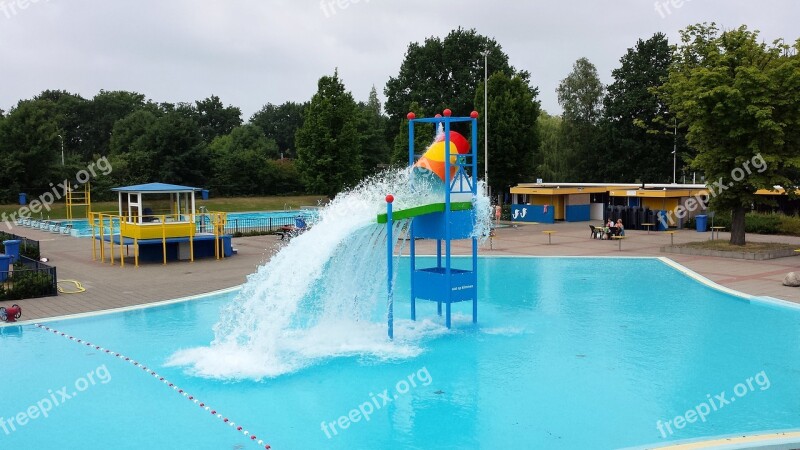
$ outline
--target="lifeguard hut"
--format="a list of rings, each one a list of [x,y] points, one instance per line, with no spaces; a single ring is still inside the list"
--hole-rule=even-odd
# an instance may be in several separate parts
[[[196,258],[211,257],[222,259],[233,254],[230,235],[225,234],[226,212],[209,212],[197,213],[195,194],[203,189],[191,187],[160,183],[151,183],[111,189],[118,194],[118,209],[116,213],[91,212],[90,223],[92,227],[93,258],[105,262],[107,243],[111,265],[115,265],[115,246],[119,248],[120,265],[124,267],[125,259],[122,250],[123,245],[128,253],[132,245],[135,265],[138,266],[140,260],[151,261],[186,260],[192,261]]]
[[[473,111],[469,117],[452,117],[449,109],[433,118],[416,118],[414,113],[409,113],[409,164],[417,171],[438,177],[442,185],[442,202],[397,211],[393,211],[394,196],[386,195],[387,213],[378,216],[378,223],[387,223],[388,295],[388,336],[393,339],[393,250],[392,227],[394,221],[410,219],[410,251],[411,319],[416,320],[416,299],[433,301],[437,303],[437,312],[441,316],[444,304],[446,327],[451,328],[451,304],[461,302],[472,301],[472,322],[477,323],[477,264],[478,242],[473,230],[476,220],[475,201],[477,194],[477,123],[478,113]],[[415,126],[419,123],[431,123],[442,132],[423,155],[416,155],[414,144]],[[470,262],[453,268],[452,251],[452,240],[472,239],[472,256]],[[416,239],[436,240],[436,265],[422,265],[417,262]],[[451,130],[452,123],[469,122],[471,130],[471,144],[460,134]]]

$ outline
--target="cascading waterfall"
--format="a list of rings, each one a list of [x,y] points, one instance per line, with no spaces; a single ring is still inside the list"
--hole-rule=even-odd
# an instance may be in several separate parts
[[[430,321],[395,320],[395,340],[389,341],[386,335],[386,226],[376,224],[376,216],[386,211],[385,195],[390,193],[395,197],[394,210],[444,201],[444,184],[434,175],[421,169],[407,168],[400,170],[390,170],[367,179],[354,189],[339,195],[322,211],[310,230],[295,238],[249,277],[237,297],[222,309],[222,320],[214,326],[215,337],[210,346],[181,350],[172,355],[167,364],[187,367],[189,371],[199,376],[230,379],[274,377],[299,370],[323,359],[340,356],[357,355],[383,359],[412,357],[423,351],[419,345],[422,339],[446,332],[441,323]],[[487,235],[491,222],[489,198],[479,194],[475,201],[476,218],[475,235],[482,238]],[[392,235],[397,239],[402,236],[405,222],[395,223]]]

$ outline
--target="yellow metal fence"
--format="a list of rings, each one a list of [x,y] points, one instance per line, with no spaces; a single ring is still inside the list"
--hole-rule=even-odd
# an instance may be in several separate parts
[[[190,261],[194,262],[194,237],[199,234],[214,234],[215,259],[225,259],[224,250],[220,248],[221,240],[227,220],[227,212],[209,212],[187,215],[171,214],[147,216],[146,221],[138,222],[139,217],[133,218],[129,216],[99,212],[91,212],[89,216],[89,222],[92,232],[92,248],[93,260],[106,261],[106,242],[107,240],[110,265],[115,265],[115,244],[119,249],[120,266],[124,267],[125,261],[122,246],[129,252],[129,244],[125,244],[125,239],[132,239],[135,266],[139,267],[139,241],[160,239],[162,243],[163,264],[167,264],[167,238],[188,238],[190,249]]]

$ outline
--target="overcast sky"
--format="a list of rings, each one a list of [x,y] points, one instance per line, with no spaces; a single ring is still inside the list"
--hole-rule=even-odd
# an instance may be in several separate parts
[[[396,76],[408,45],[434,35],[443,37],[455,27],[474,28],[481,34],[495,38],[509,56],[512,66],[531,72],[545,111],[559,113],[555,90],[577,58],[586,57],[595,64],[605,84],[627,48],[661,30],[675,42],[679,30],[692,23],[714,21],[728,29],[745,24],[760,31],[766,40],[782,37],[792,42],[800,36],[800,2],[794,0],[741,1],[737,0],[473,1],[311,0],[0,0],[0,108],[7,111],[21,99],[31,98],[46,89],[62,89],[91,98],[101,89],[138,91],[157,102],[193,101],[217,94],[224,103],[241,107],[245,121],[266,102],[306,101],[315,93],[317,80],[338,68],[341,78],[357,100],[365,100],[373,84],[381,95],[389,76]]]

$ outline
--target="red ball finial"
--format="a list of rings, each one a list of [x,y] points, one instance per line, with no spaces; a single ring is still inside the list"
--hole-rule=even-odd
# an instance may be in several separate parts
[[[388,194],[385,199],[387,203],[393,203],[394,199],[394,196],[392,194]]]
[[[415,118],[416,117],[414,112],[409,112],[407,115],[407,119],[410,120],[414,120]]]
[[[435,118],[441,118],[442,116],[441,114],[437,114],[436,113]]]
[[[444,116],[446,117],[450,117],[452,115],[452,111],[449,109],[445,109],[443,112]]]
[[[479,113],[477,111],[473,111],[470,113],[470,117],[474,119],[478,118],[479,117]]]

